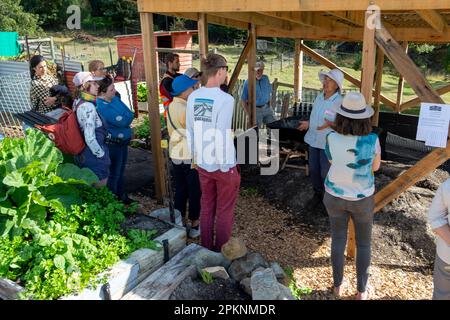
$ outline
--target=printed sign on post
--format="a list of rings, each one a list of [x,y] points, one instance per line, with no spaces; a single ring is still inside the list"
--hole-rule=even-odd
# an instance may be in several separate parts
[[[416,140],[425,141],[425,145],[433,147],[446,147],[449,127],[450,113],[450,105],[429,103],[422,103],[421,106],[418,125],[417,131]]]

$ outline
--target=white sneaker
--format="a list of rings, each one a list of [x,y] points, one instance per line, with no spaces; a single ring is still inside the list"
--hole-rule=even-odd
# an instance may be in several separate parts
[[[200,227],[197,229],[191,228],[189,232],[189,238],[198,238],[200,235]]]

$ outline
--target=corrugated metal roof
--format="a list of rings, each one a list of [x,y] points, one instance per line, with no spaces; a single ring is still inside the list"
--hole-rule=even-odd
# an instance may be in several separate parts
[[[0,61],[0,76],[28,72],[29,75],[29,66],[28,62],[24,61],[25,62],[21,61],[20,62],[16,61]]]
[[[83,71],[83,67],[81,62],[72,60],[64,60],[64,64],[66,72],[67,71],[79,72]],[[62,61],[63,60],[57,59],[55,60],[58,65],[62,67]]]

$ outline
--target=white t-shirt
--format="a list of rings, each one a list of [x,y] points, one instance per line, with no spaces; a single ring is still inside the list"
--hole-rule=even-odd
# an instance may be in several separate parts
[[[234,98],[217,87],[211,88],[202,87],[194,91],[189,97],[187,101],[186,120],[187,140],[195,163],[201,168],[209,172],[213,172],[219,170],[223,172],[227,172],[236,165],[236,154],[233,141],[233,133],[231,128],[234,108]]]

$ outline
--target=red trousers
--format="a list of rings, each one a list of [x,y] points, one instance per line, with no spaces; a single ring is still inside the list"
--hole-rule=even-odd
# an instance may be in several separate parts
[[[201,200],[200,228],[201,230],[201,245],[206,248],[215,251],[220,252],[222,246],[230,239],[234,221],[234,208],[239,190],[241,177],[235,166],[227,172],[223,172],[219,170],[213,172],[209,172],[201,168],[198,168],[200,184],[202,193]]]

